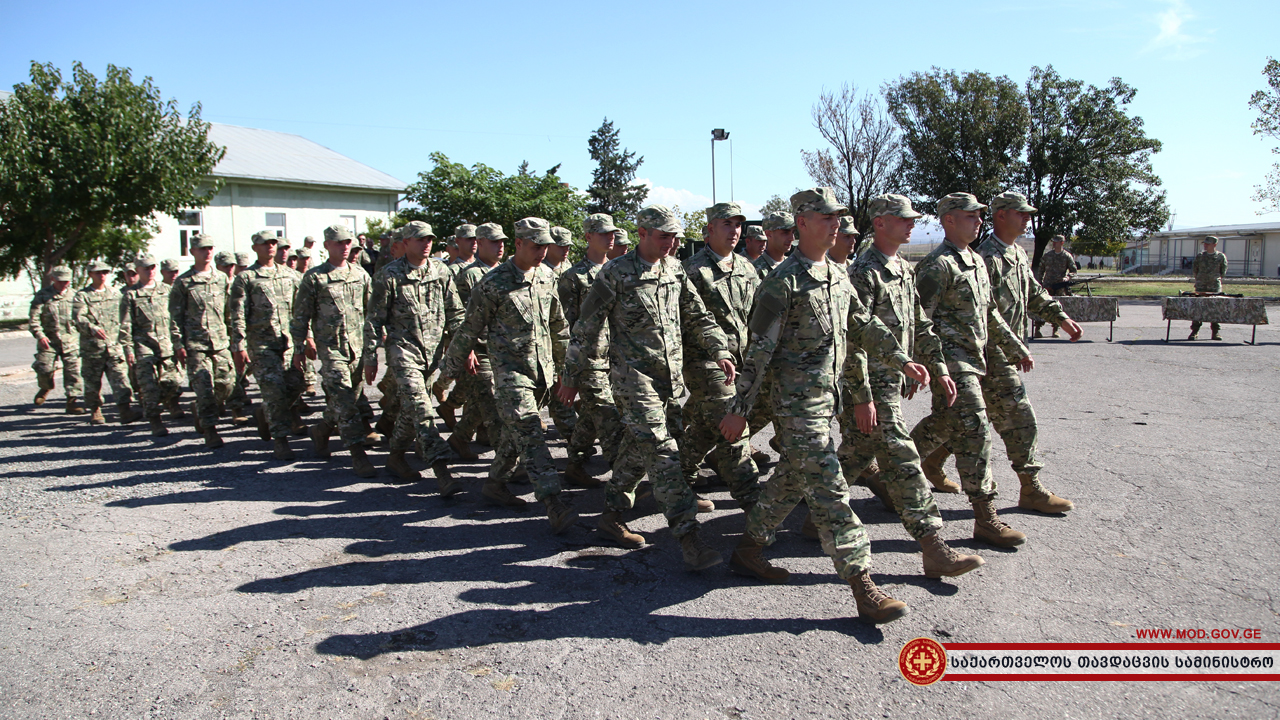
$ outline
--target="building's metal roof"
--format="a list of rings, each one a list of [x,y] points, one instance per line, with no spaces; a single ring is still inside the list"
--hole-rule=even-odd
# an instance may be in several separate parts
[[[1149,237],[1156,238],[1171,238],[1189,236],[1212,235],[1226,235],[1280,232],[1280,222],[1211,226],[1191,228],[1182,228],[1154,233]]]
[[[246,179],[380,190],[399,192],[405,189],[406,183],[298,135],[211,122],[209,140],[226,148],[226,154],[210,174],[216,177],[232,179]]]

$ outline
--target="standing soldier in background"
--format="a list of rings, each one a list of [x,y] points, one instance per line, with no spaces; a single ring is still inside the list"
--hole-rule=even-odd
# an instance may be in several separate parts
[[[60,265],[50,271],[48,285],[35,294],[30,305],[28,329],[37,341],[37,351],[32,369],[36,372],[39,390],[34,399],[34,405],[42,405],[50,391],[54,388],[54,373],[57,360],[61,360],[67,414],[82,414],[86,411],[77,405],[83,392],[80,369],[79,332],[72,321],[74,292],[70,288],[72,273],[68,267]]]
[[[299,273],[303,275],[311,268],[311,250],[304,247],[297,250],[297,263],[294,269]]]
[[[376,432],[389,439],[393,433],[401,407],[399,391],[393,373],[386,372],[376,387],[383,394],[378,404],[382,412],[375,426]],[[389,264],[405,256],[405,246],[400,227],[388,233],[390,242],[385,252],[380,253],[376,267],[379,272]]]
[[[173,258],[169,258],[162,261],[161,266],[161,276],[164,283],[172,288],[180,271],[180,266],[178,260]]]
[[[1079,264],[1075,257],[1064,249],[1065,239],[1064,235],[1055,235],[1052,239],[1052,249],[1042,255],[1039,268],[1036,276],[1051,296],[1071,296],[1070,283],[1079,268]],[[1037,316],[1034,325],[1034,337],[1043,338],[1042,329],[1045,321]],[[1055,338],[1059,337],[1059,325],[1054,322],[1052,334]],[[1014,332],[1021,332],[1022,328],[1013,327]]]
[[[248,423],[250,403],[247,392],[247,375],[250,368],[239,368],[236,372],[235,382],[232,392],[227,401],[227,409],[231,412],[233,424],[240,426]],[[256,262],[252,254],[247,252],[236,252],[234,256],[234,270],[230,274],[233,284],[235,276],[241,274]],[[228,298],[228,307],[226,315],[229,336],[231,325],[230,296]]]
[[[475,225],[465,223],[456,227],[453,241],[456,249],[455,257],[447,266],[457,289],[458,275],[475,262],[475,252],[478,242]],[[433,387],[433,391],[439,403],[438,411],[447,429],[453,431],[457,423],[456,411],[464,406],[464,392],[461,382],[440,380]],[[461,301],[465,310],[465,300]]]
[[[1193,262],[1192,272],[1195,284],[1195,293],[1222,293],[1222,279],[1226,274],[1228,263],[1225,254],[1217,250],[1218,237],[1206,236],[1203,242],[1203,252],[1197,254]],[[1188,340],[1197,340],[1202,323],[1194,320],[1191,324],[1191,330]],[[1211,340],[1222,341],[1219,323],[1211,323]]]
[[[96,261],[89,266],[91,285],[74,294],[72,315],[73,322],[79,333],[82,377],[85,389],[86,408],[91,414],[90,423],[103,424],[101,385],[103,375],[107,375],[119,412],[121,424],[126,424],[136,420],[141,416],[130,406],[132,394],[126,374],[127,367],[119,341],[119,332],[121,293],[105,283],[111,267],[102,261]]]
[[[224,446],[216,427],[223,406],[233,390],[235,375],[229,349],[227,314],[230,280],[226,274],[212,269],[213,239],[206,234],[196,234],[189,243],[194,266],[176,280],[168,298],[176,363],[185,364],[196,397],[193,411],[196,429],[204,435],[206,447],[212,449]]]
[[[329,259],[304,275],[296,295],[290,329],[294,350],[292,362],[295,369],[300,371],[308,359],[320,359],[321,365],[320,376],[325,395],[324,417],[309,429],[318,457],[329,457],[329,439],[335,428],[351,456],[354,471],[359,477],[370,478],[377,474],[362,446],[369,432],[366,417],[372,417],[372,410],[361,389],[363,365],[362,358],[365,315],[371,292],[371,279],[361,267],[346,261],[355,235],[344,225],[332,225],[324,230],[324,246]]]
[[[181,404],[180,400],[185,388],[189,383],[185,364],[175,361],[168,363],[168,371],[172,374],[177,385],[177,391],[168,403],[168,407],[171,417],[175,419],[185,418],[185,412]],[[160,272],[161,278],[167,290],[171,290],[179,274],[180,268],[179,260],[173,258],[169,258],[162,261],[160,265]]]
[[[601,345],[601,335],[608,327],[612,390],[626,431],[606,493],[606,512],[599,518],[598,529],[623,547],[640,547],[645,538],[630,531],[622,521],[622,512],[633,508],[636,488],[646,471],[673,535],[681,542],[683,559],[690,570],[701,570],[722,563],[721,555],[699,539],[695,494],[683,477],[676,437],[680,434],[679,399],[684,393],[682,336],[691,339],[723,372],[730,383],[736,372],[724,335],[677,261],[669,257],[675,237],[682,229],[672,210],[655,204],[638,212],[639,240],[636,251],[616,259],[602,269],[582,305],[565,362],[565,380],[560,390],[561,399],[570,404]]]
[[[557,291],[559,281],[563,274],[570,267],[567,258],[568,253],[573,244],[571,231],[563,227],[555,226],[550,231],[555,243],[547,247],[543,265],[552,271],[554,280],[552,287],[553,292]],[[558,433],[566,443],[571,439],[576,423],[574,407],[561,402],[553,389],[547,396],[549,411]]]
[[[1026,252],[1015,242],[1025,232],[1036,209],[1021,194],[1010,191],[997,196],[991,200],[993,235],[980,246],[979,254],[984,258],[998,310],[1010,328],[1017,332],[1025,329],[1029,313],[1048,319],[1057,327],[1064,327],[1073,343],[1081,337],[1081,328],[1065,314],[1062,308],[1034,278]],[[989,344],[987,351],[987,371],[980,382],[992,426],[1004,441],[1008,458],[1021,483],[1019,507],[1045,513],[1062,513],[1074,509],[1074,504],[1048,491],[1037,476],[1043,467],[1036,454],[1038,433],[1036,417],[1016,365],[1008,361],[999,346]]]
[[[744,254],[749,261],[753,262],[761,256],[767,243],[767,237],[761,225],[748,225],[743,229],[742,233],[744,245]]]
[[[242,273],[255,263],[256,260],[253,253],[245,252],[235,252],[236,270],[236,274]]]
[[[586,472],[584,465],[598,437],[604,459],[612,466],[621,441],[622,427],[610,386],[608,352],[610,333],[607,322],[600,332],[600,345],[583,360],[583,369],[578,378],[577,423],[567,446],[568,462],[565,471],[565,479],[580,487],[598,487],[601,483]],[[617,229],[610,214],[597,213],[589,216],[583,223],[584,237],[587,243],[586,256],[562,274],[558,287],[560,302],[568,326],[571,331],[582,312],[582,303],[603,267],[613,246]]]
[[[433,469],[441,496],[448,498],[462,488],[449,474],[447,462],[448,447],[434,426],[435,414],[430,401],[429,378],[436,368],[443,339],[455,335],[464,313],[448,269],[442,262],[427,255],[435,238],[430,225],[414,220],[401,228],[405,251],[404,258],[390,262],[374,279],[364,327],[364,361],[365,383],[372,385],[377,375],[377,349],[380,343],[385,351],[389,373],[394,373],[402,407],[390,442],[389,469],[408,482],[420,480],[422,476],[408,464],[404,454],[416,445],[419,454]]]
[[[557,368],[562,365],[568,333],[556,290],[556,274],[542,263],[548,248],[556,243],[548,223],[541,218],[525,218],[514,223],[515,249],[513,256],[486,275],[473,287],[465,319],[446,352],[442,375],[456,377],[472,362],[472,348],[478,338],[485,337],[494,375],[496,404],[502,419],[500,436],[496,436],[495,457],[481,495],[491,501],[508,507],[525,508],[526,502],[509,491],[506,484],[518,462],[524,464],[533,483],[536,499],[545,505],[553,534],[559,534],[576,522],[578,515],[560,500],[561,482],[544,438],[539,411],[556,382]]]
[[[136,372],[143,412],[149,421],[152,435],[158,437],[166,436],[169,432],[162,422],[161,409],[166,403],[171,409],[177,405],[176,399],[180,389],[173,363],[173,349],[169,308],[170,287],[156,278],[156,260],[151,254],[142,254],[135,262],[139,277],[138,282],[124,291],[120,307],[119,343],[125,346],[126,361]]]
[[[231,346],[237,372],[242,374],[251,362],[262,399],[255,413],[261,438],[273,441],[275,459],[292,462],[295,456],[288,442],[289,434],[303,429],[296,407],[303,390],[302,374],[291,367],[287,359],[291,344],[290,325],[298,278],[294,271],[278,263],[277,237],[273,232],[263,230],[253,236],[253,247],[258,257],[257,264],[235,278],[231,288]]]
[[[996,488],[989,465],[991,439],[981,381],[988,371],[987,357],[989,345],[1001,348],[1008,362],[1028,370],[1035,366],[1029,352],[999,313],[983,258],[969,246],[976,241],[982,222],[981,211],[987,207],[969,193],[951,193],[940,200],[936,209],[945,234],[944,242],[916,266],[917,290],[922,308],[930,312],[956,392],[955,403],[948,403],[947,390],[939,381],[932,384],[932,413],[917,424],[910,434],[920,455],[931,461],[930,455],[943,446],[954,452],[961,485],[975,510],[974,538],[1005,548],[1023,544],[1025,536],[998,519],[994,505]]]
[[[234,277],[236,273],[236,263],[234,254],[229,251],[220,251],[215,255],[214,262],[215,267],[218,271],[227,275],[229,279]]]
[[[845,215],[840,218],[840,228],[836,236],[835,244],[828,253],[828,258],[839,268],[848,273],[860,253],[857,249],[859,244],[858,240],[860,235],[855,226],[852,216]]]
[[[607,256],[607,260],[613,260],[625,254],[630,251],[632,243],[626,230],[619,227],[615,232],[614,243]]]
[[[745,514],[759,497],[758,469],[750,456],[749,438],[727,441],[719,432],[718,425],[727,413],[735,394],[716,358],[695,344],[685,352],[684,375],[690,394],[682,409],[683,433],[679,441],[682,474],[691,487],[697,480],[699,467],[712,449],[715,469],[728,486],[731,494]],[[706,245],[683,264],[684,272],[727,339],[727,350],[736,368],[741,365],[749,337],[747,325],[759,280],[755,269],[746,258],[734,252],[745,216],[738,203],[719,203],[706,210],[707,227]],[[715,509],[710,500],[699,500],[706,510]]]
[[[499,421],[493,395],[493,375],[486,351],[487,343],[483,338],[477,338],[473,350],[476,360],[475,372],[459,378],[457,384],[465,409],[448,440],[449,444],[462,459],[475,460],[479,457],[469,446],[478,429],[483,431],[483,437],[487,442],[491,436],[488,430],[499,430]],[[471,290],[484,276],[502,261],[507,238],[498,223],[485,223],[476,228],[476,260],[457,274],[456,281],[457,290],[463,309],[469,305]]]
[[[870,543],[865,529],[848,504],[848,491],[831,437],[831,422],[840,409],[846,353],[855,353],[847,361],[864,366],[869,355],[921,382],[928,382],[928,371],[905,355],[888,329],[865,309],[854,292],[847,273],[832,266],[825,256],[835,241],[840,215],[847,212],[828,187],[800,191],[790,198],[800,242],[795,253],[775,268],[761,285],[749,325],[751,336],[736,397],[720,426],[727,440],[737,440],[747,427],[747,419],[755,402],[772,402],[775,426],[783,449],[781,461],[747,518],[746,528],[731,559],[731,570],[772,583],[787,583],[790,573],[769,563],[761,553],[773,541],[776,528],[802,499],[810,508],[825,552],[832,558],[837,574],[851,586],[861,618],[878,623],[894,621],[908,613],[907,605],[884,594],[870,578]],[[876,420],[871,395],[860,388],[854,393],[860,429],[870,433]],[[767,369],[774,369],[771,397],[759,397]]]
[[[766,236],[766,244],[763,252],[753,263],[759,275],[762,280],[786,257],[793,244],[795,223],[792,214],[782,211],[774,211],[765,216],[761,226]]]

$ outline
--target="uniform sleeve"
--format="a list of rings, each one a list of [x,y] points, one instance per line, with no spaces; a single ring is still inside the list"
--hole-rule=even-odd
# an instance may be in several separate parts
[[[698,290],[688,276],[684,274],[682,281],[680,302],[681,308],[682,329],[686,337],[690,337],[715,361],[733,358],[728,351],[728,340],[712,313],[708,310]]]
[[[988,323],[989,341],[993,341],[1003,352],[1011,364],[1015,364],[1030,356],[1029,349],[1010,328],[994,304],[988,306]]]
[[[304,346],[312,319],[315,315],[317,310],[316,276],[312,273],[305,274],[296,292],[293,307],[293,314],[290,325],[290,332],[295,349],[300,349]]]
[[[445,321],[445,337],[449,338],[458,331],[465,318],[466,307],[462,300],[453,277],[446,277],[444,297]]]
[[[29,309],[28,326],[31,333],[36,340],[47,339],[43,331],[42,322],[42,314],[45,298],[43,292],[37,292],[33,298]]]
[[[904,352],[891,331],[879,319],[871,314],[855,293],[850,299],[848,322],[848,353],[851,357],[857,352],[865,352],[867,356],[873,356],[892,367],[903,368],[913,360]],[[869,385],[859,388],[849,388],[853,401],[858,404],[872,401]]]
[[[565,354],[563,377],[568,387],[579,387],[580,375],[589,368],[589,362],[594,350],[598,346],[600,335],[617,301],[617,281],[613,274],[603,270],[598,275],[582,303],[583,310],[571,329],[570,338]]]
[[[132,301],[132,295],[126,290],[122,295],[121,301],[119,305],[119,321],[118,342],[123,348],[126,355],[133,355],[132,334],[132,317],[131,313]]]
[[[851,401],[856,405],[872,399],[867,355],[858,343],[848,343],[845,366],[843,370],[845,390],[850,394]],[[879,293],[873,270],[866,268],[857,268],[850,271],[850,277],[854,290],[854,295],[851,301],[851,309],[854,302],[859,302],[866,308],[876,307]]]
[[[453,333],[442,363],[442,375],[446,377],[458,377],[464,369],[468,357],[475,345],[478,338],[486,336],[497,305],[497,299],[493,297],[492,284],[481,283],[472,290],[463,320]]]
[[[932,378],[946,376],[949,372],[942,349],[941,341],[933,331],[933,323],[924,311],[917,294],[917,299],[913,306],[915,315],[914,322],[914,345],[915,361],[925,364]]]
[[[87,316],[88,307],[84,291],[76,293],[73,300],[72,311],[72,322],[79,332],[88,335],[92,334],[96,328]]]
[[[366,366],[376,366],[377,360],[376,351],[383,338],[390,316],[390,304],[395,295],[394,280],[385,270],[378,273],[372,283],[370,298],[367,304],[364,331],[364,342],[363,355]]]
[[[550,339],[552,347],[553,361],[557,369],[563,368],[569,340],[569,324],[565,315],[558,293],[552,293],[552,300],[549,318]]]
[[[951,277],[944,265],[936,261],[930,262],[926,260],[917,269],[917,291],[922,308],[931,315],[940,298],[950,289]]]
[[[564,318],[569,328],[575,323],[580,313],[580,303],[582,281],[577,273],[566,271],[559,279],[557,285],[557,294]]]
[[[752,313],[748,323],[749,337],[748,345],[743,355],[743,366],[737,370],[736,394],[729,407],[729,413],[742,417],[748,417],[757,401],[770,364],[780,342],[782,327],[789,313],[792,294],[785,278],[770,276],[761,283]]]
[[[180,281],[176,281],[169,291],[168,306],[170,319],[169,330],[173,347],[175,351],[180,348],[185,348],[184,338],[186,325],[187,291],[186,284]]]
[[[1058,324],[1069,318],[1059,302],[1054,299],[1040,283],[1031,279],[1028,285],[1027,308],[1029,312],[1051,322]]]

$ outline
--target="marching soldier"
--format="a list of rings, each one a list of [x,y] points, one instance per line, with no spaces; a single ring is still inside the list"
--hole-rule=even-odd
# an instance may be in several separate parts
[[[483,429],[485,438],[493,437],[487,431],[491,429],[497,430],[500,422],[494,402],[492,369],[486,352],[487,344],[485,338],[477,338],[473,350],[477,362],[474,374],[467,374],[456,381],[465,409],[449,438],[448,444],[463,459],[473,460],[479,457],[469,446],[478,429]],[[471,290],[483,277],[500,263],[504,255],[506,236],[498,223],[485,223],[476,228],[476,257],[474,262],[459,272],[456,278],[457,292],[464,308],[469,304]]]
[[[840,269],[849,272],[860,253],[857,249],[859,244],[858,239],[860,234],[854,226],[854,219],[847,215],[840,218],[840,228],[836,236],[836,242],[828,254],[828,258]]]
[[[59,265],[50,272],[48,285],[40,290],[33,298],[30,307],[28,328],[37,341],[37,351],[32,369],[36,372],[39,390],[33,401],[36,406],[42,405],[50,391],[54,388],[54,374],[57,361],[61,360],[67,414],[82,414],[86,411],[78,405],[83,392],[80,369],[79,332],[72,321],[74,292],[69,289],[73,274],[68,267]]]
[[[554,279],[553,292],[558,288],[558,283],[564,272],[568,270],[569,265],[566,259],[572,244],[572,232],[565,227],[551,227],[551,234],[555,243],[547,247],[543,265],[552,271]],[[553,392],[548,394],[549,413],[561,438],[568,442],[572,436],[577,421],[573,406],[563,404]]]
[[[224,444],[216,428],[221,409],[234,389],[235,374],[229,350],[230,345],[226,314],[231,280],[227,275],[212,269],[213,239],[206,234],[196,234],[189,243],[194,266],[176,279],[169,298],[169,306],[176,362],[185,364],[196,397],[193,409],[196,429],[204,435],[206,447],[212,449],[220,448]]]
[[[618,227],[615,232],[614,245],[610,250],[607,257],[608,260],[613,260],[625,254],[631,250],[632,243],[626,230]]]
[[[89,266],[91,284],[74,295],[72,317],[79,334],[82,378],[84,383],[86,408],[91,414],[90,423],[104,425],[101,388],[103,375],[107,375],[119,413],[121,424],[128,424],[142,416],[131,407],[132,392],[127,376],[127,366],[119,339],[121,292],[107,285],[106,278],[112,267],[101,261],[96,261]]]
[[[744,254],[749,261],[753,262],[761,256],[767,243],[767,238],[763,229],[760,225],[749,225],[744,228],[742,232],[744,247]]]
[[[143,254],[134,262],[139,276],[138,282],[124,291],[120,307],[119,343],[124,346],[127,364],[135,370],[143,411],[150,424],[152,436],[165,437],[169,432],[162,422],[161,407],[166,404],[172,411],[176,406],[180,388],[174,361],[169,309],[169,286],[156,278],[156,261],[153,255]]]
[[[793,245],[795,223],[792,214],[782,211],[775,211],[768,214],[763,218],[762,227],[766,237],[766,244],[763,252],[753,263],[759,275],[762,280],[785,258]]]

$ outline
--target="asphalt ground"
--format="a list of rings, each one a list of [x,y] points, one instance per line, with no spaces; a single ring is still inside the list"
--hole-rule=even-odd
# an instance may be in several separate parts
[[[406,718],[1153,717],[1272,718],[1280,716],[1280,687],[1266,682],[944,682],[917,688],[902,679],[895,661],[904,642],[921,635],[945,642],[1130,642],[1139,628],[1260,628],[1263,642],[1280,642],[1277,543],[1280,329],[1259,327],[1256,346],[1243,345],[1250,328],[1225,326],[1225,342],[1165,343],[1158,305],[1126,303],[1110,344],[1105,325],[1088,324],[1083,342],[1037,341],[1027,384],[1038,413],[1045,483],[1078,506],[1066,517],[1048,517],[1016,510],[1017,484],[997,439],[993,455],[1003,517],[1030,538],[1017,550],[992,549],[971,540],[972,512],[961,495],[938,495],[949,543],[985,557],[987,565],[957,579],[925,580],[917,545],[863,488],[853,488],[853,505],[872,537],[874,579],[913,611],[899,622],[877,628],[858,621],[852,596],[817,545],[798,534],[803,510],[789,518],[767,556],[793,573],[789,585],[767,586],[730,574],[725,565],[689,574],[652,498],[641,501],[632,525],[652,543],[632,552],[600,544],[593,529],[602,491],[569,490],[583,519],[562,536],[551,536],[540,508],[524,513],[484,505],[478,493],[486,461],[457,464],[466,492],[441,501],[432,479],[410,486],[361,481],[349,471],[345,452],[319,461],[299,438],[297,463],[281,464],[250,428],[228,430],[226,448],[209,453],[184,421],[170,422],[171,436],[153,440],[143,424],[92,427],[61,412],[61,389],[41,408],[31,407],[30,338],[0,339],[0,356],[21,361],[0,372],[0,594],[0,717],[27,718]],[[709,494],[720,508],[703,518],[703,536],[727,558],[742,528],[743,516],[720,486]],[[928,411],[927,397],[905,404],[910,423]],[[563,443],[551,430],[553,455],[563,464]],[[767,430],[754,440],[767,453]],[[598,455],[588,467],[607,471]]]

